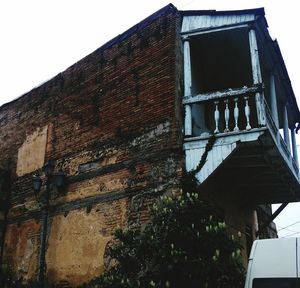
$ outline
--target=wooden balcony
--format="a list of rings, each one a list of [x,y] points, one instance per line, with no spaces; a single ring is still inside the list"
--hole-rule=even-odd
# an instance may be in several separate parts
[[[251,205],[299,201],[300,195],[298,160],[295,134],[297,122],[299,128],[300,114],[284,63],[277,42],[272,40],[268,32],[266,22],[260,17],[256,18],[251,13],[236,24],[234,18],[229,17],[231,25],[219,25],[217,19],[222,20],[223,15],[212,17],[207,28],[203,16],[186,17],[182,30],[183,49],[184,89],[183,102],[185,113],[185,137],[184,148],[186,156],[186,171],[194,171],[203,191],[219,191],[230,199],[239,200],[239,202]],[[198,165],[204,161],[204,165]]]
[[[234,194],[241,202],[257,204],[300,201],[298,160],[294,129],[289,129],[288,120],[288,110],[284,109],[283,122],[283,128],[284,140],[281,135],[280,130],[264,98],[263,85],[254,85],[250,87],[245,87],[192,96],[183,98],[183,103],[186,108],[185,123],[187,134],[185,140],[184,148],[186,155],[186,167],[188,172],[196,169],[203,154],[207,152],[209,140],[213,139],[213,144],[207,155],[206,161],[201,170],[196,172],[196,176],[204,189],[211,190],[212,187],[225,193],[229,192]]]

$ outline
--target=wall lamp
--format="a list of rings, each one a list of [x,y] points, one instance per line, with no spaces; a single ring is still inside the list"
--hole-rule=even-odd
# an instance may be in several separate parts
[[[44,165],[43,170],[46,177],[46,190],[48,190],[49,192],[50,186],[50,185],[54,186],[59,190],[65,186],[66,182],[66,178],[65,173],[61,170],[57,171],[59,172],[54,172],[54,167],[53,162],[49,161]],[[36,174],[37,175],[34,175],[32,179],[33,189],[36,196],[40,193],[43,182],[40,176]]]

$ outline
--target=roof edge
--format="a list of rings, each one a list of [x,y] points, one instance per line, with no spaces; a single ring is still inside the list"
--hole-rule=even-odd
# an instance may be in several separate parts
[[[6,103],[0,104],[0,110],[5,107],[17,101],[21,98],[24,97],[33,91],[39,88],[45,84],[51,81],[57,77],[73,67],[94,53],[98,53],[105,50],[118,43],[126,39],[135,33],[143,29],[162,16],[166,15],[173,11],[179,12],[175,6],[171,2],[165,6],[139,22],[130,28],[126,30],[122,33],[118,35],[102,45],[98,48],[77,61],[62,71],[59,72],[55,75],[30,89],[30,90],[25,92],[14,99]]]
[[[262,16],[265,16],[265,11],[263,7],[259,8],[257,8],[238,10],[218,11],[216,10],[184,10],[179,12],[184,16],[194,16],[209,15],[213,16],[224,15],[245,14],[254,14]]]
[[[149,16],[141,21],[122,33],[110,40],[100,47],[93,52],[104,50],[105,50],[113,45],[118,43],[124,40],[140,30],[141,30],[149,25],[160,17],[169,13],[172,11],[174,11],[178,12],[177,8],[171,3],[170,3]]]

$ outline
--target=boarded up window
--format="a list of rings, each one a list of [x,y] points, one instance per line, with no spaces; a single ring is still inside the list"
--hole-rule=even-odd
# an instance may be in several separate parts
[[[34,171],[42,167],[43,167],[47,140],[47,136],[48,126],[37,129],[34,133],[28,136],[18,151],[18,156],[17,167],[16,172],[18,176],[21,176]]]

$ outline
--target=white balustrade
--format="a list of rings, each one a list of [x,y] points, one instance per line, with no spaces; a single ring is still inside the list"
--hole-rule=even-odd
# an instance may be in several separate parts
[[[246,130],[250,130],[251,129],[250,120],[250,107],[248,102],[249,98],[250,97],[246,96],[244,97],[245,101],[245,114],[247,123],[246,128]]]
[[[225,127],[224,132],[226,132],[224,133],[229,132],[229,118],[230,114],[228,106],[228,99],[226,99],[224,100],[225,106],[225,110],[224,114],[225,118]]]
[[[253,117],[250,117],[253,108],[255,115],[255,94],[248,93],[250,94],[244,94],[233,97],[231,96],[224,97],[220,97],[216,101],[215,99],[200,101],[203,109],[206,113],[210,112],[211,117],[207,118],[203,117],[203,122],[199,127],[211,127],[211,133],[224,133],[237,132],[245,130],[249,131],[253,128],[251,126],[258,127],[258,119],[254,120]],[[185,136],[193,135],[193,129],[191,105],[185,103]],[[200,131],[201,134],[197,134],[203,136],[205,132],[209,132],[209,128],[201,130]],[[211,104],[204,104],[206,103],[213,103],[213,109],[209,108]],[[204,114],[203,110],[200,114]],[[254,121],[252,124],[251,121]]]
[[[225,127],[223,133],[227,133],[231,131],[237,132],[240,131],[239,122],[240,112],[238,104],[239,103],[239,99],[240,98],[237,97],[233,98],[227,98],[224,100],[224,107],[223,109],[220,105],[220,101],[216,100],[215,102],[214,100],[214,116],[215,128],[214,133],[220,133],[220,126],[222,122],[224,126]],[[250,113],[249,96],[245,96],[241,99],[244,99],[244,104],[245,124],[244,129],[247,130],[251,130],[252,128],[250,122]],[[232,130],[230,128],[230,115],[233,115],[234,121],[234,126]],[[220,116],[220,115],[223,110],[224,114],[224,118],[223,122],[221,121]],[[231,107],[230,103],[234,103]],[[232,109],[231,111],[229,110]]]
[[[234,131],[237,131],[235,132],[239,131],[238,123],[239,113],[238,102],[238,98],[234,98],[234,116],[235,124]]]
[[[216,126],[214,133],[219,133],[220,131],[219,132],[219,127],[220,113],[218,107],[219,101],[214,101],[215,107],[214,115],[215,123],[215,128]]]
[[[234,104],[233,108],[234,126],[233,131],[236,132],[240,131],[239,125],[239,121],[240,113],[238,105],[239,98],[235,97],[234,99],[233,97],[233,104]],[[225,126],[224,133],[230,132],[229,122],[230,120],[230,111],[229,107],[230,103],[230,99],[226,99],[224,100],[225,106],[224,112]],[[244,96],[245,103],[244,110],[246,122],[246,126],[245,129],[248,130],[252,129],[251,125],[250,124],[250,113],[249,96]]]

